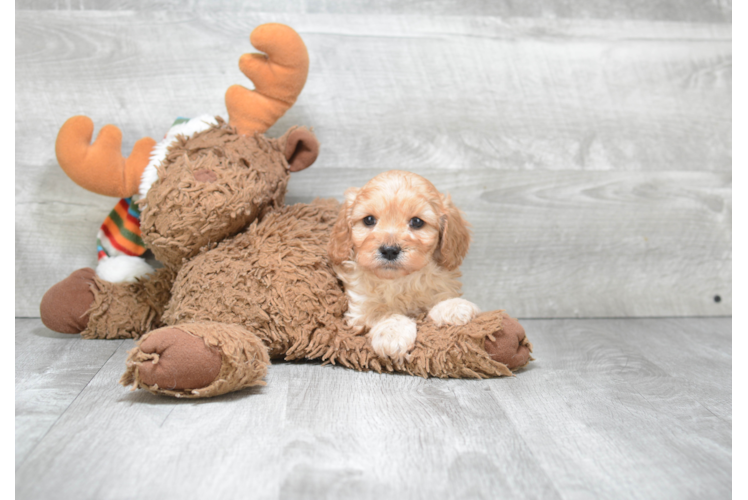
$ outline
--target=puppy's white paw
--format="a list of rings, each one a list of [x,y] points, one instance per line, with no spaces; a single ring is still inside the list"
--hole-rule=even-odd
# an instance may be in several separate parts
[[[370,340],[373,349],[379,356],[391,358],[398,361],[402,361],[405,357],[408,351],[414,346],[417,333],[416,321],[404,315],[392,315],[382,320],[372,327],[367,334]]]
[[[432,319],[437,326],[448,325],[465,325],[478,315],[480,311],[476,305],[462,298],[452,298],[437,303],[429,312],[428,317]]]

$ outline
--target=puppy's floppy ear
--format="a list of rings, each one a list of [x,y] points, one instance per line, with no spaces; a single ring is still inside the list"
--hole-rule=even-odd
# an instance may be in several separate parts
[[[436,261],[443,267],[449,270],[453,270],[458,268],[466,255],[470,245],[471,237],[468,223],[463,219],[461,211],[454,206],[449,195],[441,195],[442,207],[442,214],[440,220],[440,241],[439,246],[435,255]]]
[[[352,207],[360,188],[350,188],[345,191],[345,199],[341,206],[338,216],[332,230],[328,246],[328,255],[333,264],[339,265],[350,258],[353,249],[352,230],[352,224],[350,218]]]

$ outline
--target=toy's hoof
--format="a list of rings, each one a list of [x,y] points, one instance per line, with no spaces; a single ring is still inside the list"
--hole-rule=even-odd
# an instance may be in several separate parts
[[[167,327],[151,332],[139,346],[140,351],[146,354],[155,354],[152,359],[147,359],[138,364],[138,373],[141,381],[150,386],[157,386],[162,389],[175,390],[183,390],[198,389],[209,386],[217,377],[222,365],[222,356],[220,350],[207,346],[202,338],[187,333],[175,327]]]
[[[40,306],[40,314],[43,324],[48,328],[56,332],[74,334],[79,333],[86,329],[89,319],[88,311],[94,300],[94,295],[92,289],[95,285],[94,281],[95,271],[90,268],[83,268],[74,272],[68,277],[50,288],[43,297]]]
[[[525,330],[516,319],[512,318],[506,314],[502,312],[503,317],[502,326],[502,330],[493,334],[495,340],[486,337],[484,346],[490,357],[495,361],[505,364],[511,371],[525,366],[531,359],[532,346],[526,338]]]

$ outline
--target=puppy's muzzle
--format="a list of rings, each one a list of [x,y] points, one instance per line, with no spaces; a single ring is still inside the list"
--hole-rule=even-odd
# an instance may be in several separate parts
[[[391,246],[383,245],[379,247],[379,253],[381,257],[388,261],[393,261],[397,259],[401,252],[401,248],[398,246]]]

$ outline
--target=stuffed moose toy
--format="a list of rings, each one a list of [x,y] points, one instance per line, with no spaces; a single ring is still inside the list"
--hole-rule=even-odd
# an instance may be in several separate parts
[[[335,200],[317,200],[309,204],[283,205],[290,173],[307,168],[317,159],[319,145],[311,130],[294,126],[278,139],[262,135],[295,101],[305,84],[309,62],[306,47],[296,31],[281,24],[264,24],[253,31],[249,41],[266,54],[246,54],[240,58],[240,70],[256,85],[253,91],[235,84],[225,93],[229,122],[208,116],[178,121],[160,143],[146,137],[136,142],[129,158],[121,155],[121,132],[115,126],[105,125],[92,145],[93,122],[83,115],[68,119],[57,136],[56,153],[60,165],[73,181],[92,192],[123,198],[99,231],[99,268],[78,270],[46,292],[39,308],[45,326],[61,333],[79,333],[85,338],[136,338],[138,343],[129,353],[121,383],[159,394],[190,398],[214,396],[261,384],[271,358],[319,360],[363,371],[399,372],[426,377],[484,378],[508,375],[530,362],[532,348],[520,324],[502,311],[484,312],[464,326],[436,326],[425,316],[419,319],[416,345],[403,363],[376,356],[365,334],[345,324],[346,295],[327,258],[328,239],[340,207]],[[147,248],[164,267],[154,269],[139,256]]]

